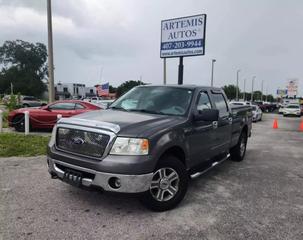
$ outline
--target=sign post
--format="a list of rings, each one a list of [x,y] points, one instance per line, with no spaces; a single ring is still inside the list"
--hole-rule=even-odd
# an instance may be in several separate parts
[[[183,84],[183,72],[184,68],[183,61],[183,57],[205,55],[205,41],[206,19],[206,14],[200,14],[200,15],[171,19],[161,21],[161,36],[160,57],[165,59],[166,58],[172,58],[179,57],[178,80],[178,84]]]

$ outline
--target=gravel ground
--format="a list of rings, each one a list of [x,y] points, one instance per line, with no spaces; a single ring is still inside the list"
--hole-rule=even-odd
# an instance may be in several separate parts
[[[239,239],[280,239],[303,240],[303,132],[298,131],[300,119],[296,118],[287,118],[267,113],[262,121],[253,125],[253,137],[249,140],[247,153],[245,161],[238,163],[227,161],[199,178],[192,181],[186,197],[178,208],[167,212],[159,213],[150,212],[140,205],[137,199],[132,196],[85,191],[68,185],[57,180],[51,180],[47,172],[45,156],[30,158],[0,158],[0,240],[15,239],[181,239],[230,239],[234,240]],[[279,129],[273,130],[272,123],[274,116],[279,118]]]

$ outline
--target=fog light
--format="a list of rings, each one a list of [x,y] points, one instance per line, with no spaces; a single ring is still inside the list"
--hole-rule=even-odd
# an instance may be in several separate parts
[[[117,189],[121,187],[121,180],[119,178],[115,177],[111,177],[108,182],[109,186],[114,189]]]

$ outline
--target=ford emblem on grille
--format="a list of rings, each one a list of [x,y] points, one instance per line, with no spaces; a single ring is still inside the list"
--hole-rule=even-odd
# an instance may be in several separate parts
[[[72,139],[72,143],[74,144],[81,145],[85,143],[85,139],[84,141],[83,139],[79,137],[76,137]]]

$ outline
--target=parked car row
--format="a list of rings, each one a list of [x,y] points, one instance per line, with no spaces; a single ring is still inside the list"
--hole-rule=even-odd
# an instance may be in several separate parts
[[[276,110],[277,109],[277,105],[276,103],[272,103],[263,101],[257,101],[253,102],[254,105],[258,105],[258,106],[262,111],[263,112],[272,112]]]

